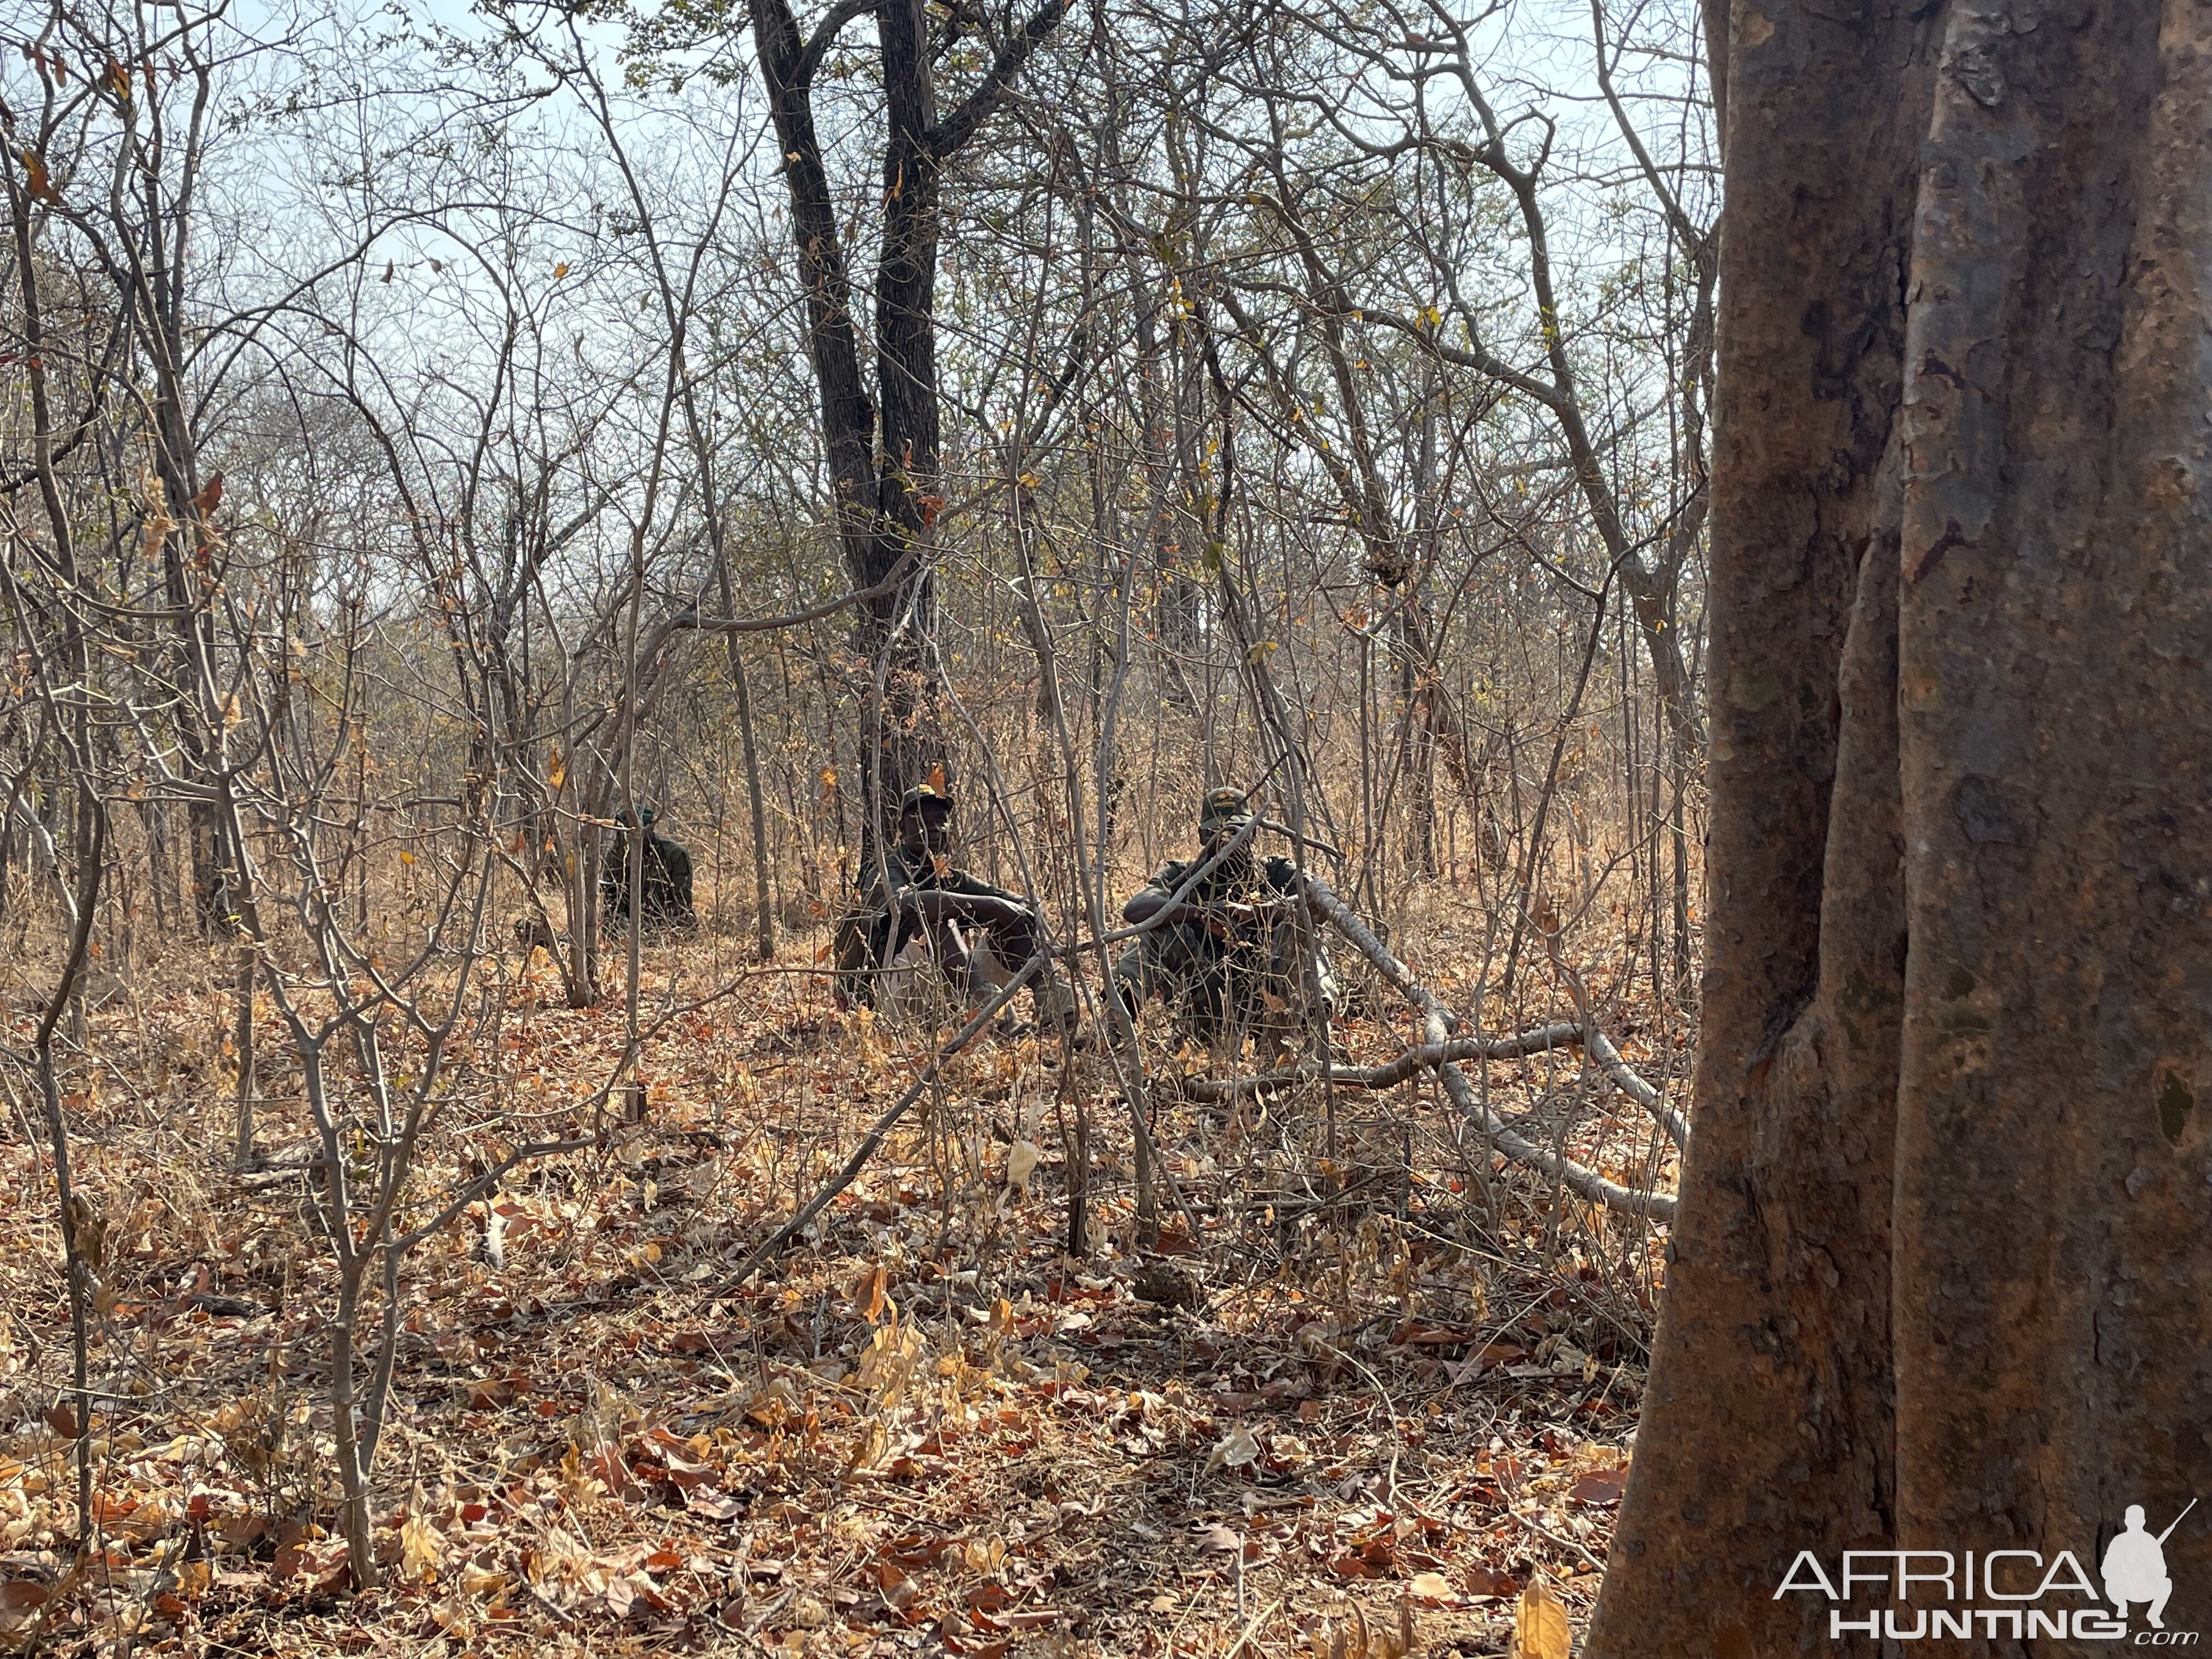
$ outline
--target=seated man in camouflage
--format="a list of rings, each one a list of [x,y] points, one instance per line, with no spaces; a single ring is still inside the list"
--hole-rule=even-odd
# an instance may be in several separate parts
[[[647,805],[638,815],[644,831],[644,850],[641,863],[641,916],[648,923],[682,928],[695,926],[693,865],[687,848],[653,830],[656,811]],[[607,915],[617,922],[628,922],[630,898],[629,856],[631,842],[631,816],[627,810],[617,814],[601,872],[602,899]]]
[[[1017,970],[1041,949],[1042,935],[1036,914],[1026,902],[958,868],[951,861],[950,827],[955,804],[950,795],[926,784],[908,790],[902,799],[894,843],[884,848],[884,869],[891,890],[886,902],[878,871],[872,866],[860,872],[860,908],[840,925],[836,943],[839,1001],[876,1004],[874,971],[888,967],[913,941],[925,940],[951,982],[966,994],[979,974],[976,947],[985,944],[1005,970]],[[1073,994],[1054,968],[1047,967],[1034,982],[1033,993],[1041,1021],[1071,1033],[1078,1015]],[[890,936],[894,908],[899,919],[896,939]]]
[[[1335,1006],[1334,978],[1317,949],[1302,963],[1310,945],[1296,917],[1301,899],[1296,866],[1283,857],[1255,858],[1249,841],[1213,864],[1178,903],[1174,896],[1206,860],[1226,848],[1253,816],[1243,793],[1226,787],[1208,792],[1200,805],[1199,858],[1168,862],[1124,907],[1123,921],[1139,926],[1167,913],[1164,920],[1139,939],[1115,964],[1115,988],[1133,1023],[1146,997],[1158,994],[1175,1006],[1196,1038],[1210,1045],[1224,1035],[1258,1030],[1267,1048],[1304,1030],[1298,1010],[1317,1000],[1325,1009]]]

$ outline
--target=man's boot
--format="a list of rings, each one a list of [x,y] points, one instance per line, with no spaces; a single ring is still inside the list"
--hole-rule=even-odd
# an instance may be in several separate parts
[[[1058,1032],[1064,1040],[1073,1044],[1081,1041],[1079,1003],[1074,990],[1055,968],[1037,981],[1032,988],[1038,1024],[1042,1030]]]

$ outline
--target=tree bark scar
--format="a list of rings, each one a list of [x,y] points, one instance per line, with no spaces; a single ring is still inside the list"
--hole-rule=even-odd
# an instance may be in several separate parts
[[[1933,571],[1954,546],[1970,544],[1955,520],[1948,520],[1943,533],[1923,554],[1915,568],[1911,580],[1916,586]]]

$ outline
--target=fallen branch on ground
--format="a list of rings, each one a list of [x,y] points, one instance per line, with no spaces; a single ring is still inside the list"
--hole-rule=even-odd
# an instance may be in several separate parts
[[[1511,1060],[1556,1048],[1583,1046],[1583,1028],[1572,1023],[1559,1023],[1501,1038],[1458,1038],[1412,1048],[1388,1063],[1372,1067],[1325,1066],[1317,1060],[1310,1060],[1273,1072],[1229,1079],[1187,1079],[1181,1086],[1192,1098],[1225,1101],[1243,1095],[1272,1092],[1325,1079],[1339,1088],[1376,1091],[1395,1087],[1441,1063],[1482,1060]]]
[[[1559,924],[1547,915],[1539,918],[1539,931],[1552,964],[1568,988],[1585,1036],[1584,1050],[1622,1091],[1641,1104],[1662,1127],[1679,1149],[1686,1150],[1690,1131],[1684,1117],[1663,1101],[1657,1090],[1631,1068],[1594,1018],[1586,991],[1578,975],[1565,961],[1560,947]]]
[[[1498,1152],[1512,1161],[1555,1178],[1582,1198],[1620,1210],[1658,1219],[1672,1219],[1676,1206],[1673,1197],[1627,1187],[1525,1139],[1489,1109],[1453,1060],[1440,1058],[1431,1060],[1452,1102]],[[1424,1049],[1445,1049],[1456,1022],[1441,1003],[1322,881],[1308,873],[1303,882],[1310,901],[1341,934],[1421,1013],[1424,1024]]]

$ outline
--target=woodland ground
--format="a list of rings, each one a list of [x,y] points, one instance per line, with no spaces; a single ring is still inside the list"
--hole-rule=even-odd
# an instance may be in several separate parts
[[[1158,1091],[1156,1131],[1201,1235],[1170,1204],[1159,1255],[1135,1251],[1127,1127],[1102,1059],[1024,1040],[987,1041],[957,1059],[820,1226],[744,1288],[718,1295],[731,1268],[835,1167],[928,1058],[928,1035],[834,1012],[819,975],[781,970],[662,1025],[644,1048],[645,1122],[622,1126],[599,1099],[625,1030],[622,1002],[570,1012],[544,965],[504,962],[492,1034],[457,1056],[456,1098],[604,1126],[600,1148],[528,1167],[408,1261],[392,1426],[375,1468],[386,1583],[366,1597],[346,1588],[324,1397],[331,1266],[311,1225],[311,1173],[281,1167],[311,1128],[274,1012],[259,1019],[261,1139],[279,1167],[243,1176],[232,1170],[225,960],[175,950],[97,1006],[67,1084],[79,1179],[107,1224],[91,1372],[113,1398],[93,1438],[101,1547],[74,1561],[68,1328],[51,1171],[20,1073],[0,1138],[0,1651],[420,1654],[687,1652],[1257,1656],[1506,1651],[1521,1589],[1540,1581],[1581,1621],[1604,1559],[1635,1425],[1662,1231],[1590,1210],[1484,1154],[1430,1086],[1338,1098],[1334,1160],[1320,1090],[1232,1110]],[[1673,1178],[1645,1119],[1563,1050],[1474,1073],[1496,1102],[1617,1179]],[[1576,942],[1596,1007],[1632,1064],[1683,1100],[1691,1024],[1653,1003],[1648,965],[1614,925]],[[1480,928],[1447,903],[1401,937],[1418,971],[1462,1007]],[[714,937],[646,945],[646,1012],[727,975],[737,942]],[[1065,1137],[1087,1101],[1097,1165],[1089,1259],[1065,1256]],[[1338,1033],[1350,1058],[1395,1054],[1414,1029],[1387,992],[1369,988]],[[489,1133],[482,1111],[425,1158],[422,1191],[458,1181]],[[1485,1028],[1564,1017],[1566,995],[1540,969]],[[790,939],[784,960],[804,964],[822,941]]]

